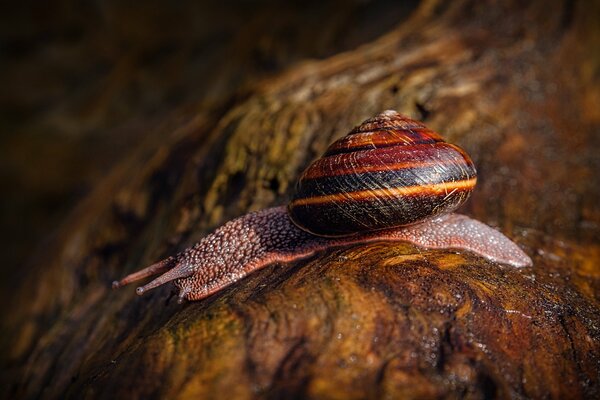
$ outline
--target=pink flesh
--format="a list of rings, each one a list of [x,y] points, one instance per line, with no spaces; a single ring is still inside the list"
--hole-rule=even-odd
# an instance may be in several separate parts
[[[197,244],[174,257],[174,261],[167,264],[175,266],[148,284],[137,289],[138,295],[172,280],[180,290],[179,299],[200,300],[241,279],[250,273],[275,262],[288,262],[312,255],[316,252],[328,248],[375,241],[406,241],[421,247],[438,249],[449,248],[469,250],[491,261],[510,265],[518,268],[531,265],[532,261],[518,246],[500,232],[480,222],[460,214],[449,214],[415,225],[389,229],[339,238],[318,237],[303,231],[294,225],[289,218],[285,207],[277,207],[242,216],[225,224],[201,240]],[[164,271],[156,265],[139,271],[114,284],[118,287],[153,273],[152,269]]]

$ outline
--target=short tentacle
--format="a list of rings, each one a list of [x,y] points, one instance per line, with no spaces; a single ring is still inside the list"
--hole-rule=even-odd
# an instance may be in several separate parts
[[[178,296],[177,303],[179,304],[183,304],[188,296],[188,291],[182,289],[179,294]]]

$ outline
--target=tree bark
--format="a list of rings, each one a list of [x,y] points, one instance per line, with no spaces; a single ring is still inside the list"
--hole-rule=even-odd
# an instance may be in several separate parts
[[[150,143],[121,163],[74,212],[51,241],[39,250],[28,281],[14,292],[3,325],[3,345],[7,369],[3,396],[31,398],[130,397],[193,398],[444,398],[467,397],[593,398],[600,396],[600,188],[596,175],[600,168],[600,90],[599,30],[594,16],[600,8],[597,2],[529,2],[524,9],[519,2],[424,1],[415,13],[380,40],[322,61],[308,62],[259,83],[242,99],[233,99],[227,106],[197,111],[177,131],[166,132],[159,147]],[[534,260],[534,267],[519,270],[490,263],[467,252],[427,251],[404,244],[379,243],[331,251],[300,263],[270,266],[204,301],[178,306],[165,287],[138,299],[132,289],[110,290],[110,281],[189,246],[222,222],[248,211],[287,202],[299,172],[331,142],[363,120],[385,109],[395,109],[422,121],[471,153],[479,172],[479,185],[463,212],[495,226],[514,239]]]

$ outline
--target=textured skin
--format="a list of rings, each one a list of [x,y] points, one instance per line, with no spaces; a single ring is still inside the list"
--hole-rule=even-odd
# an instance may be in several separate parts
[[[176,266],[153,281],[137,290],[138,294],[173,280],[180,290],[179,299],[199,300],[241,279],[250,273],[274,262],[286,262],[310,256],[316,252],[327,248],[374,241],[406,241],[425,248],[449,248],[466,249],[493,261],[520,267],[531,265],[531,260],[519,247],[498,231],[480,222],[459,214],[448,214],[414,225],[337,238],[327,238],[315,236],[296,227],[290,219],[285,207],[276,207],[242,216],[225,224],[193,246],[174,257],[167,264]],[[118,287],[132,281],[131,275],[114,284]],[[142,270],[133,274],[138,278],[146,276]],[[158,263],[148,268],[155,270]]]

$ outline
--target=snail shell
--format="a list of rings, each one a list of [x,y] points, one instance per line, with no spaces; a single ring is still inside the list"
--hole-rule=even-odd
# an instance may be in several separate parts
[[[288,206],[288,212],[293,222],[302,229],[319,236],[333,236],[348,235],[367,230],[375,230],[413,224],[440,214],[453,211],[466,201],[476,184],[476,171],[471,159],[460,147],[445,142],[442,137],[422,124],[394,111],[386,111],[354,128],[348,135],[333,143],[321,158],[313,162],[300,177],[294,197]]]

